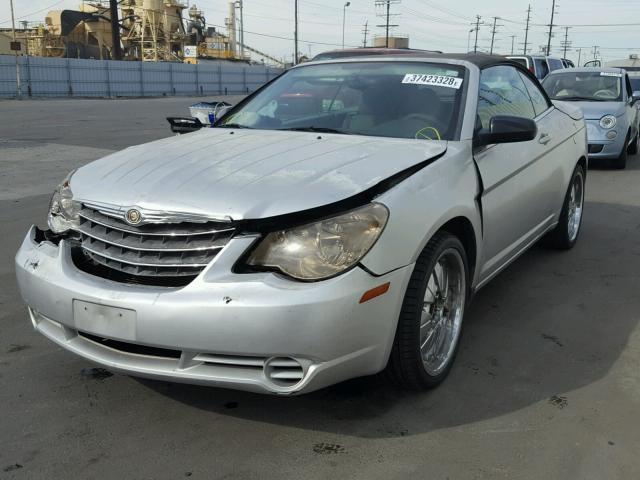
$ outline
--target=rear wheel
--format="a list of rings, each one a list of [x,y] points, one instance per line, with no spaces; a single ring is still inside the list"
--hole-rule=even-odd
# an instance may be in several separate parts
[[[580,231],[584,205],[585,181],[585,172],[583,166],[579,164],[575,169],[567,192],[565,198],[558,224],[554,230],[549,233],[545,239],[548,246],[558,249],[570,249],[575,245]]]
[[[434,387],[444,380],[452,365],[457,351],[467,297],[468,266],[464,247],[457,237],[445,232],[439,232],[432,238],[423,251],[417,261],[405,294],[392,350],[387,368],[387,372],[397,384],[405,388],[422,389]]]

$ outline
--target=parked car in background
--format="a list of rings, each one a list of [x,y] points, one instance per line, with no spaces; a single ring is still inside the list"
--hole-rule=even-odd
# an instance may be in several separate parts
[[[536,76],[540,80],[544,79],[551,71],[567,68],[566,63],[562,58],[558,57],[539,55],[511,55],[506,57],[521,64]]]
[[[531,73],[503,57],[427,54],[343,59],[297,65],[240,102],[211,127],[129,148],[81,167],[61,182],[50,201],[47,230],[31,227],[15,259],[19,287],[35,329],[69,351],[112,370],[137,376],[286,395],[307,392],[354,377],[387,371],[399,384],[412,389],[430,388],[444,380],[453,364],[468,303],[473,294],[541,238],[557,249],[570,249],[578,238],[583,210],[587,162],[585,127],[581,111],[570,104],[553,105]]]
[[[616,68],[591,68],[587,67],[553,72],[543,80],[543,86],[550,98],[557,101],[572,102],[579,106],[584,113],[586,119],[589,157],[594,158],[611,159],[615,167],[621,169],[626,167],[628,154],[638,153],[639,131],[639,115],[636,103],[640,100],[640,91],[634,91],[629,76],[624,69]]]

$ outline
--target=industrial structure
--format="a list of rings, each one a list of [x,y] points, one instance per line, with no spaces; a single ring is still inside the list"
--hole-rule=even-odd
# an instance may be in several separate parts
[[[283,62],[275,57],[245,44],[242,25],[242,0],[229,2],[229,15],[225,20],[226,32],[221,32],[212,27],[207,27],[204,14],[195,4],[188,8],[178,0],[113,0],[109,2],[84,2],[75,10],[60,10],[50,11],[42,22],[29,25],[24,24],[22,29],[16,31],[18,41],[25,45],[22,55],[52,57],[135,60],[156,62],[185,61],[193,63],[201,59],[223,60],[249,62],[256,58],[265,63],[281,66]],[[196,59],[185,55],[185,46],[193,46],[197,52]],[[235,13],[240,10],[240,17]]]

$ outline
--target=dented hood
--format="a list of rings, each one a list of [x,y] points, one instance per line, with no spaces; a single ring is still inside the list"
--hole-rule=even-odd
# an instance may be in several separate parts
[[[446,142],[442,142],[303,132],[256,130],[204,129],[191,134],[178,136],[128,148],[91,163],[77,170],[70,182],[76,200],[128,207],[169,211],[236,220],[265,218],[315,208],[346,199],[375,186],[391,176],[446,152]]]

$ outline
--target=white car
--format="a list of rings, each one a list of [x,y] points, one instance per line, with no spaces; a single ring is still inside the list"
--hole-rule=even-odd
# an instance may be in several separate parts
[[[503,57],[427,54],[363,57],[309,63],[293,68],[234,107],[211,128],[132,147],[89,164],[70,174],[52,195],[47,231],[32,226],[15,258],[18,283],[35,329],[71,352],[114,371],[145,377],[279,394],[307,392],[354,377],[388,371],[402,386],[427,389],[443,381],[453,363],[467,305],[473,294],[542,237],[555,248],[571,249],[578,237],[583,209],[587,161],[585,123],[579,110],[567,104],[552,104],[530,72]]]

